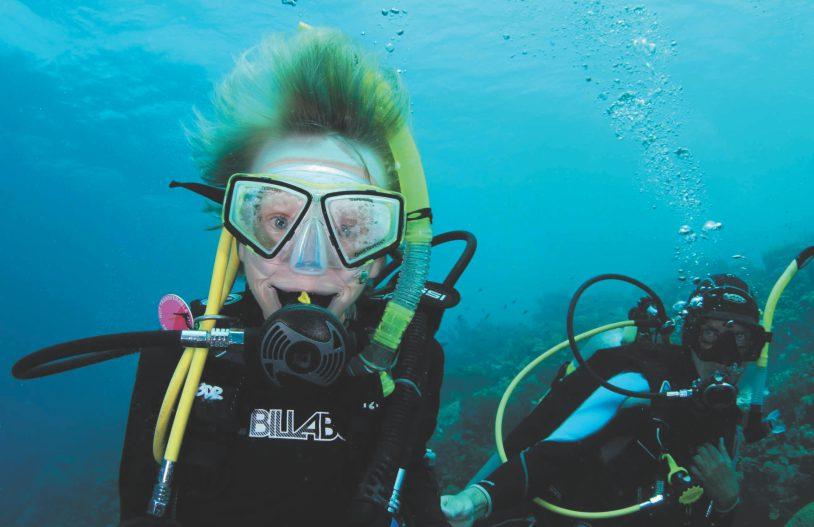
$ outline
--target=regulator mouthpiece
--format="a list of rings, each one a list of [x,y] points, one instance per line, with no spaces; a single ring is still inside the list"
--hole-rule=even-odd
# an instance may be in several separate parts
[[[350,345],[349,337],[341,321],[332,313],[326,309],[312,304],[293,304],[285,306],[270,316],[264,324],[257,356],[262,374],[274,386],[281,387],[296,381],[303,381],[319,387],[328,387],[336,381],[345,367]]]
[[[698,391],[704,403],[715,410],[721,410],[732,407],[737,403],[738,388],[731,380],[727,374],[717,370],[710,378],[703,382],[699,382]]]

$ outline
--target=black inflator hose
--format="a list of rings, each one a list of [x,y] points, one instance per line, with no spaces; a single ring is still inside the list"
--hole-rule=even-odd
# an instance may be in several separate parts
[[[19,379],[31,379],[59,373],[138,352],[143,348],[154,347],[171,347],[180,345],[181,331],[156,330],[154,331],[132,332],[97,336],[75,340],[43,348],[20,359],[12,366],[12,375]]]
[[[583,293],[590,287],[598,282],[610,280],[622,281],[635,286],[642,290],[652,299],[657,312],[657,316],[663,323],[667,323],[667,314],[663,303],[659,296],[649,287],[643,283],[626,275],[616,274],[603,274],[592,278],[582,284],[574,294],[569,304],[566,325],[567,335],[571,351],[580,366],[596,379],[601,386],[613,392],[630,397],[646,399],[664,399],[668,397],[664,394],[657,392],[637,392],[618,387],[610,383],[592,369],[582,355],[576,341],[574,327],[574,317],[577,304]]]
[[[393,490],[393,486],[406,448],[407,438],[413,436],[410,432],[416,410],[421,399],[421,390],[425,380],[424,355],[428,328],[426,315],[418,311],[403,335],[398,364],[395,369],[396,387],[386,400],[385,412],[376,447],[365,475],[350,505],[348,513],[349,526],[369,526],[386,515],[388,503]]]

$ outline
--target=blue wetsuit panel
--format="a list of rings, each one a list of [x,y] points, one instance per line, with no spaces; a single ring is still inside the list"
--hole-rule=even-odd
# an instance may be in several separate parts
[[[543,440],[558,442],[574,442],[582,440],[599,431],[610,422],[630,397],[614,392],[603,387],[596,389],[555,431]],[[615,386],[632,391],[640,392],[649,390],[648,382],[642,374],[634,372],[625,372],[612,377],[609,382]],[[639,404],[646,404],[646,400],[638,398],[635,402]]]

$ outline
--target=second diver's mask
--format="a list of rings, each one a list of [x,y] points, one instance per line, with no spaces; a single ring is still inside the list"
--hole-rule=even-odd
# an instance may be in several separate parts
[[[404,200],[401,194],[360,183],[344,182],[340,185],[289,176],[270,174],[235,174],[228,180],[223,213],[224,226],[239,240],[265,259],[286,259],[293,272],[304,275],[322,275],[330,268],[356,268],[382,256],[400,244],[404,229]]]
[[[722,328],[710,327],[706,324],[702,323],[698,329],[698,344],[692,349],[700,360],[728,365],[755,361],[759,356],[761,350],[766,341],[765,333],[760,326],[743,324],[737,324],[732,320],[725,320]]]
[[[699,284],[687,303],[681,342],[690,349],[701,361],[714,362],[726,365],[740,364],[757,360],[769,336],[759,323],[760,311],[746,284],[733,275],[713,275]]]

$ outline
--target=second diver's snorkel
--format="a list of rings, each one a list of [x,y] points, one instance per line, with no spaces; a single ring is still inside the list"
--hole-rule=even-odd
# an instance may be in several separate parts
[[[769,356],[771,338],[768,338],[756,363],[757,370],[752,388],[750,399],[750,409],[745,417],[744,430],[747,440],[757,440],[767,433],[762,420],[762,414]],[[814,257],[814,246],[809,246],[798,254],[789,264],[774,285],[768,297],[763,314],[762,325],[768,336],[771,337],[774,315],[777,304],[786,287],[798,271],[806,266]]]

